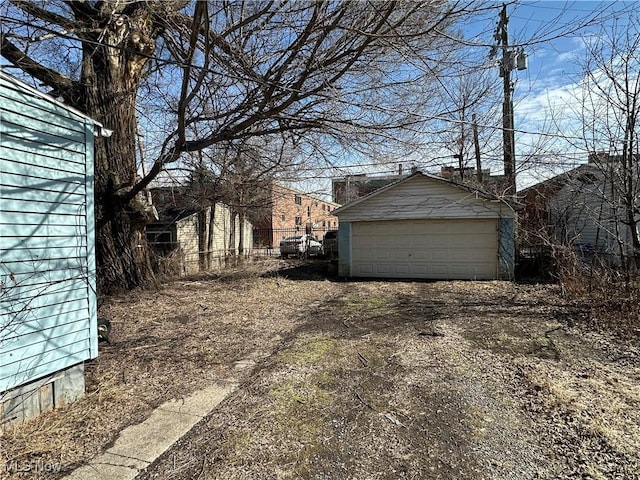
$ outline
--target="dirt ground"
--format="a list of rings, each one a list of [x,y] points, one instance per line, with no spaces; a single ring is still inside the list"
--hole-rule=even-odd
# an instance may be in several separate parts
[[[524,285],[505,282],[341,282],[325,276],[326,264],[270,260],[218,275],[174,281],[155,291],[143,291],[106,301],[99,312],[114,323],[112,344],[101,344],[101,357],[88,365],[87,395],[85,399],[4,431],[1,437],[0,460],[60,466],[57,472],[29,472],[29,478],[56,478],[82,464],[113,442],[123,427],[145,420],[153,408],[167,400],[187,395],[208,383],[240,382],[239,388],[138,478],[143,479],[491,479],[640,478],[640,352],[637,343],[580,328],[582,309],[567,305],[554,285]],[[249,358],[253,367],[241,370],[234,367]],[[25,478],[19,472],[0,472],[12,478]]]

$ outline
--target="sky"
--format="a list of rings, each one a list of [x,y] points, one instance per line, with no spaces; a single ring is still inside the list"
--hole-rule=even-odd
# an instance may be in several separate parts
[[[514,42],[522,41],[528,56],[528,69],[514,72],[514,111],[517,149],[516,155],[521,157],[534,149],[534,145],[544,141],[544,150],[562,153],[562,159],[553,169],[547,164],[522,173],[517,183],[521,188],[588,161],[586,149],[560,141],[560,137],[571,136],[580,128],[576,120],[577,96],[584,78],[582,65],[587,53],[585,42],[611,27],[614,22],[625,23],[627,16],[624,11],[630,8],[640,8],[640,2],[622,2],[578,1],[574,2],[544,1],[531,2],[521,1],[509,7],[509,33]]]
[[[579,64],[585,56],[585,38],[598,34],[602,27],[615,21],[625,22],[625,10],[640,6],[640,1],[539,1],[518,0],[506,2],[509,19],[510,45],[521,45],[528,57],[528,68],[524,71],[512,71],[517,160],[541,151],[561,152],[563,158],[554,165],[542,161],[518,174],[518,186],[524,187],[586,161],[587,151],[561,142],[561,138],[577,127],[568,120],[575,106],[575,97],[583,78]],[[390,174],[398,170],[395,160],[376,166],[376,159],[353,159],[353,164],[363,164],[359,167],[337,170],[309,168],[295,173],[308,181],[292,183],[294,187],[328,196],[331,190],[330,178],[352,173]],[[462,27],[466,37],[478,43],[478,56],[486,59],[502,2],[487,2],[486,5],[496,7],[486,11],[485,17],[475,19]],[[443,164],[456,165],[450,151],[427,151],[417,154],[430,159],[423,164],[430,165],[433,171]],[[491,166],[493,174],[501,173],[501,151],[499,147],[492,153],[497,162]],[[403,166],[405,172],[410,169],[415,159],[408,158]],[[497,132],[497,141],[502,136]]]

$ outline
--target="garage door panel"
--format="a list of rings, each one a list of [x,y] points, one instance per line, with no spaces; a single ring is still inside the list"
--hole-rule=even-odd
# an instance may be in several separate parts
[[[431,270],[431,274],[432,274],[434,278],[445,278],[447,277],[449,273],[449,269],[447,266],[443,265],[433,265]]]
[[[353,224],[352,235],[352,276],[362,276],[396,278],[471,279],[489,279],[496,278],[497,270],[497,219],[465,220],[426,220],[371,222],[357,222]]]
[[[432,262],[447,262],[451,261],[452,257],[450,250],[439,248],[441,249],[433,249],[428,252],[428,260]]]
[[[414,249],[421,250],[425,250],[431,247],[430,246],[428,239],[424,237],[418,237],[420,238],[415,238],[413,239],[411,247]]]
[[[419,262],[424,262],[429,260],[429,252],[424,248],[420,248],[422,249],[418,249],[414,250],[412,257],[414,261]]]

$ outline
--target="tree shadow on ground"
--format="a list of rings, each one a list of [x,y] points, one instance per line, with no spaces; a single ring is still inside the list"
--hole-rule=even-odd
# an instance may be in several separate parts
[[[336,268],[332,268],[330,261],[321,259],[315,260],[299,260],[282,260],[282,264],[281,268],[271,270],[259,276],[262,278],[284,278],[294,281],[316,281],[321,280],[338,281],[342,280],[337,275]]]

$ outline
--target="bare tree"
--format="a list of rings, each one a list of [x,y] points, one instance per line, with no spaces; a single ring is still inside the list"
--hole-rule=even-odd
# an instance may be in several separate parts
[[[51,93],[104,124],[114,135],[96,140],[96,201],[98,282],[102,292],[148,284],[153,279],[143,232],[149,216],[139,195],[167,164],[179,161],[185,153],[207,149],[224,143],[252,137],[276,136],[294,144],[319,131],[343,140],[391,139],[414,133],[426,117],[425,91],[419,87],[428,76],[409,69],[412,59],[421,58],[436,66],[452,41],[443,33],[458,19],[473,13],[473,2],[454,1],[396,2],[287,2],[237,1],[213,2],[162,1],[35,1],[11,0],[3,4],[1,27],[1,55],[16,68],[52,89]],[[137,112],[142,116],[140,123],[147,136],[161,140],[154,163],[143,178],[139,178],[136,153]],[[150,133],[157,126],[160,137]],[[430,76],[441,74],[434,68]]]
[[[638,230],[640,219],[640,151],[638,141],[638,124],[640,113],[640,16],[632,13],[624,21],[616,22],[609,28],[603,28],[599,35],[590,38],[587,44],[587,57],[584,63],[584,74],[581,122],[586,150],[601,153],[590,156],[590,163],[599,170],[600,176],[605,179],[605,186],[602,190],[602,200],[614,224],[610,229],[616,238],[623,268],[627,271],[640,267],[640,234]]]
[[[490,68],[485,66],[480,68],[472,68],[456,77],[449,79],[440,92],[443,104],[451,106],[451,110],[445,113],[443,125],[439,134],[444,149],[451,152],[452,160],[455,159],[456,167],[459,171],[459,181],[476,183],[476,178],[466,174],[465,169],[477,167],[475,141],[477,137],[479,150],[486,152],[490,144],[495,143],[495,138],[498,131],[493,125],[498,122],[496,107],[500,104],[500,91]]]

